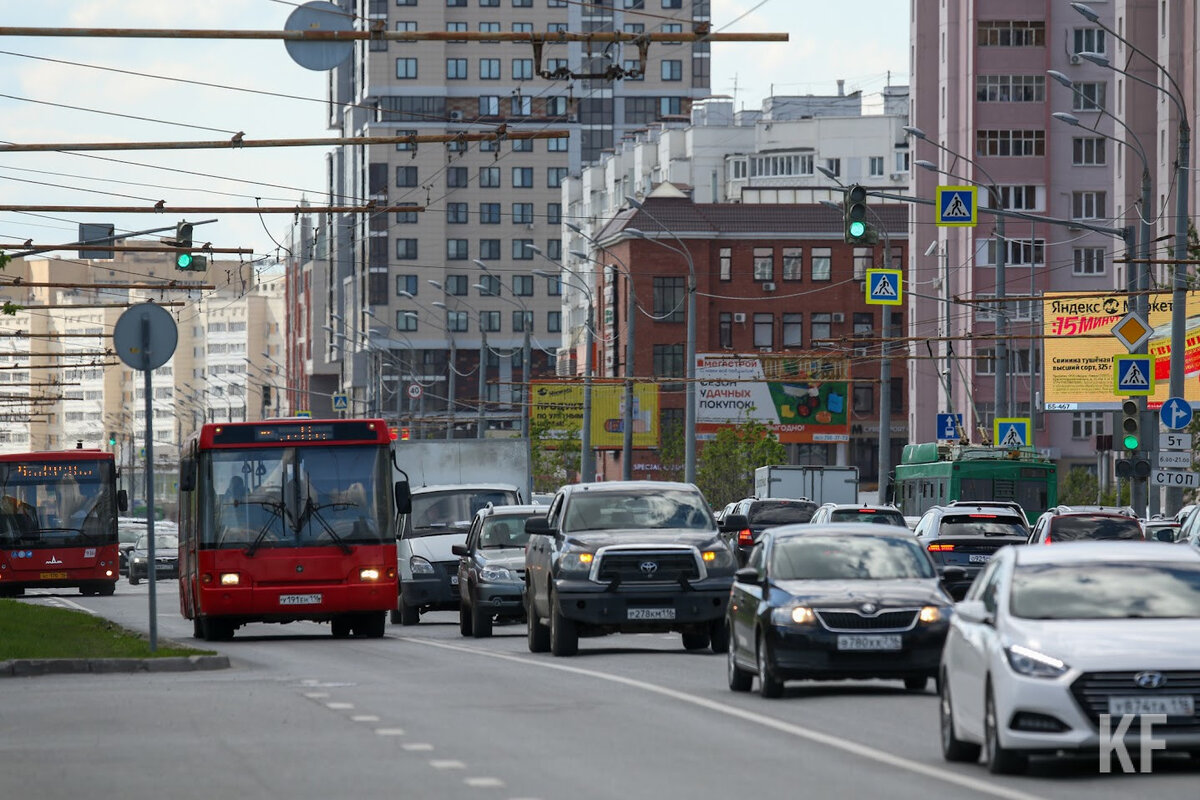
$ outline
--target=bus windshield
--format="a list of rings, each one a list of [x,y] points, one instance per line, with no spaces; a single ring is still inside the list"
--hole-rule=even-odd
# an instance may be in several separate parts
[[[220,449],[207,453],[211,479],[205,482],[207,497],[201,499],[212,523],[202,526],[201,548],[244,549],[251,555],[260,548],[336,546],[348,551],[353,544],[382,544],[390,507],[386,479],[391,474],[386,449],[378,446],[310,446],[291,448]]]
[[[19,463],[0,462],[0,548],[21,547],[33,549],[84,546],[115,543],[116,502],[112,487],[114,482],[112,465],[101,461],[23,461]]]

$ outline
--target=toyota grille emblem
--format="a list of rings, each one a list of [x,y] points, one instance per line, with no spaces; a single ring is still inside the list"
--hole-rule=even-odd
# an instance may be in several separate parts
[[[1134,681],[1137,686],[1144,689],[1156,689],[1162,687],[1166,682],[1166,677],[1161,672],[1151,671],[1137,673],[1134,677]]]
[[[862,604],[861,609],[862,613],[868,615],[873,614],[876,610],[876,605],[872,603],[869,602]]]
[[[658,563],[651,561],[643,561],[640,565],[640,570],[645,577],[653,577],[656,573],[658,569]]]

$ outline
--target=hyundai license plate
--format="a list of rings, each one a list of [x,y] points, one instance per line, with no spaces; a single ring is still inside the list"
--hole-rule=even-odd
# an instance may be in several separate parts
[[[838,635],[837,646],[838,651],[889,650],[902,650],[902,636],[897,634],[854,634],[850,635]]]
[[[968,559],[968,563],[988,563],[991,558],[991,554],[969,554]]]
[[[1193,716],[1195,712],[1193,696],[1187,695],[1155,695],[1153,696],[1110,696],[1108,700],[1110,714],[1137,714],[1163,714],[1167,716]]]
[[[675,607],[668,608],[627,608],[627,619],[634,620],[675,620]]]
[[[280,595],[280,605],[295,605],[318,604],[322,603],[322,594],[319,593],[315,594],[298,594]]]

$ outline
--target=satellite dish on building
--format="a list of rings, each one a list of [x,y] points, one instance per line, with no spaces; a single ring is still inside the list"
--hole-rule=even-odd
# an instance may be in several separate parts
[[[285,31],[349,31],[353,29],[353,17],[344,10],[329,2],[314,1],[301,5],[290,14],[285,23]],[[349,59],[353,51],[353,41],[317,41],[285,40],[285,46],[290,56],[296,63],[309,70],[320,71],[328,70]]]

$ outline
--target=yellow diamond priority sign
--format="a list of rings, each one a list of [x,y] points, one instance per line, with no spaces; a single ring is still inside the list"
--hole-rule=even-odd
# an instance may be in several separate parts
[[[1153,330],[1137,312],[1131,310],[1110,330],[1117,339],[1126,347],[1128,352],[1132,353],[1140,347],[1151,335]]]

